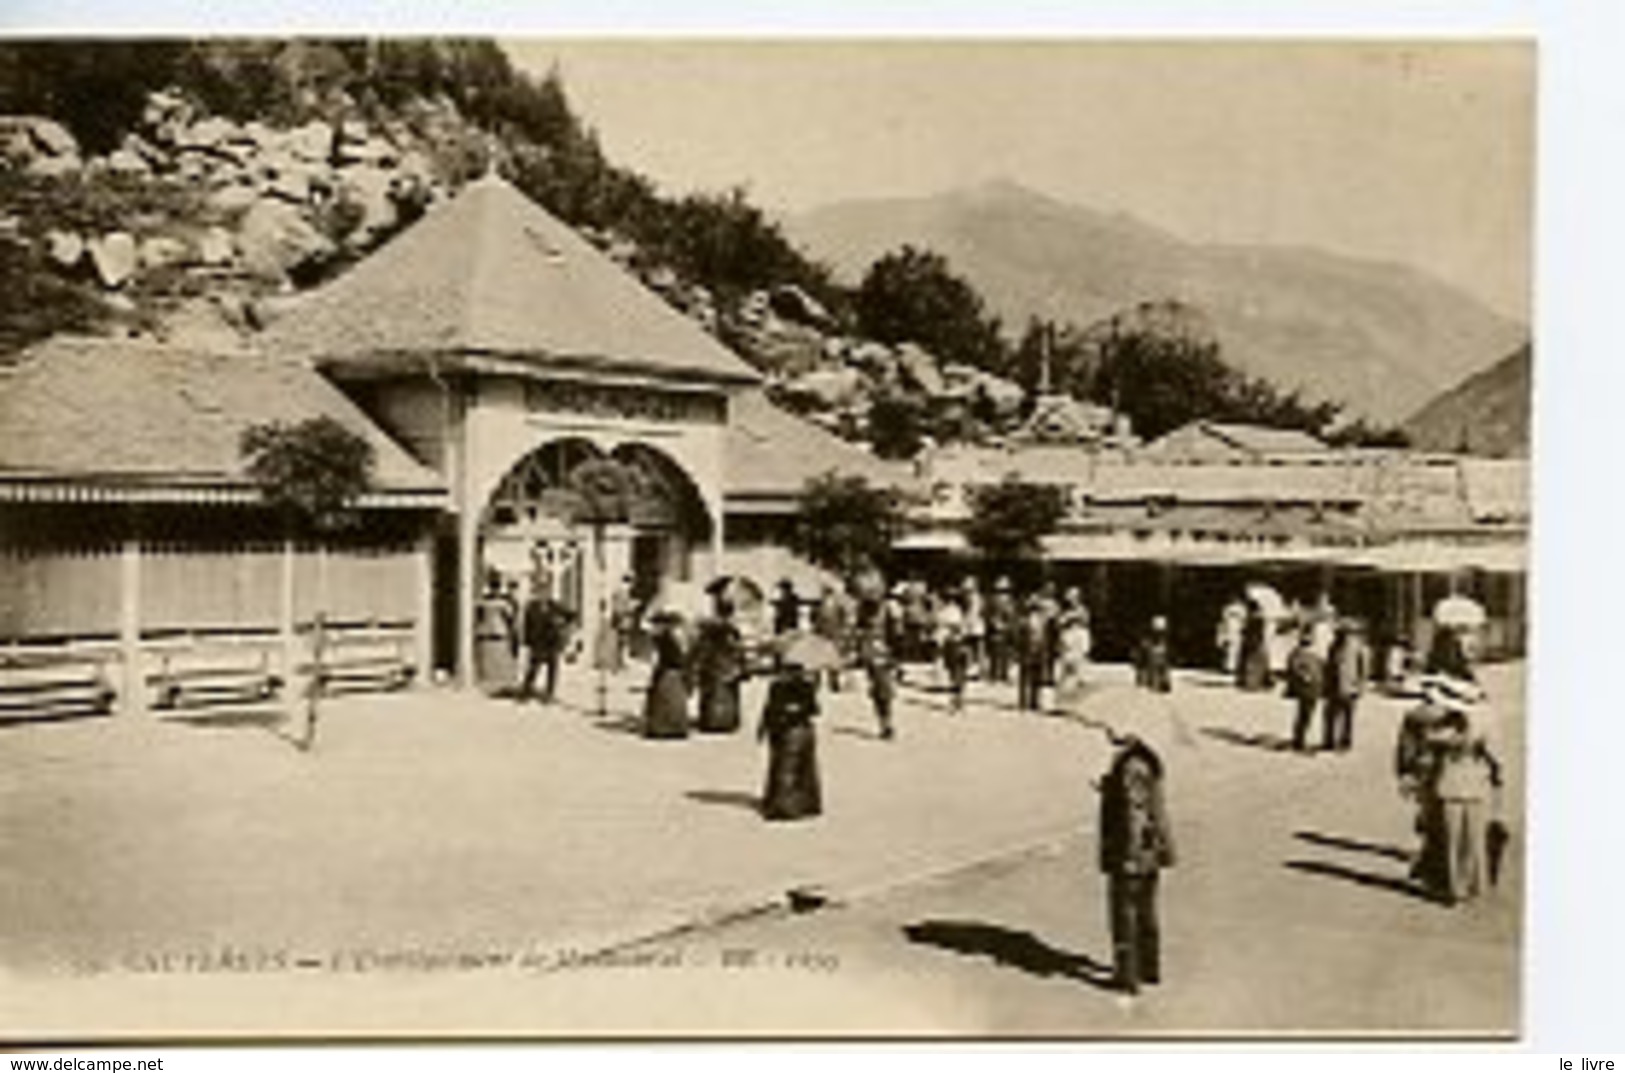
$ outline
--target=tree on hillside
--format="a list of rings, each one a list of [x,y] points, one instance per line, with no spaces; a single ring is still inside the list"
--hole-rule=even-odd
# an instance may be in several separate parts
[[[945,257],[907,245],[883,256],[870,266],[853,298],[859,329],[863,334],[889,344],[915,342],[943,361],[961,363],[1002,374],[1008,366],[1008,352],[1000,334],[1000,322],[985,313],[983,300],[973,287],[952,272]]]
[[[883,459],[904,460],[913,458],[922,448],[930,426],[930,417],[926,403],[911,396],[889,392],[875,398],[868,413],[868,438],[875,454]]]
[[[1068,510],[1064,490],[1058,486],[1025,482],[1011,475],[997,484],[978,486],[969,490],[971,515],[965,526],[966,541],[990,560],[1019,560],[1036,558],[1041,554],[1043,537],[1055,532]]]
[[[901,527],[901,509],[894,491],[873,487],[862,477],[843,477],[832,472],[809,481],[801,492],[792,539],[793,548],[817,565],[850,579],[884,561]]]
[[[1150,440],[1198,418],[1270,425],[1318,433],[1333,420],[1341,408],[1335,403],[1306,403],[1297,392],[1285,393],[1263,379],[1247,376],[1223,360],[1219,341],[1196,309],[1176,301],[1143,304],[1091,327],[1085,336],[1098,355],[1092,377],[1095,400],[1127,414],[1139,434]]]
[[[375,457],[371,443],[330,417],[322,416],[291,424],[276,422],[252,426],[243,432],[239,448],[249,476],[259,488],[263,499],[280,515],[284,528],[284,556],[291,570],[294,538],[300,533],[329,534],[355,525],[360,520],[354,506],[371,485]],[[319,584],[312,643],[312,663],[317,669],[307,693],[306,722],[300,747],[307,751],[315,746],[321,698],[324,687],[321,670],[326,644],[325,581]],[[325,579],[325,562],[317,575]]]

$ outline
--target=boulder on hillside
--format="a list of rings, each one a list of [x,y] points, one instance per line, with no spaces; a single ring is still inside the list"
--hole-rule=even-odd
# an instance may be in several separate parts
[[[825,363],[823,352],[824,337],[813,329],[774,319],[767,326],[745,329],[745,344],[760,368],[784,377],[797,377],[823,367]]]
[[[106,156],[106,168],[115,174],[135,176],[147,175],[151,173],[151,166],[141,155],[128,149],[119,148]]]
[[[333,126],[325,121],[313,120],[287,134],[287,149],[296,157],[308,163],[326,163],[331,160],[334,152],[335,134]]]
[[[189,101],[177,93],[160,90],[148,94],[141,119],[142,126],[159,144],[172,146],[177,144],[181,133],[195,121],[195,113]]]
[[[776,315],[800,324],[822,329],[832,328],[834,324],[833,318],[824,306],[799,286],[792,284],[783,284],[770,289],[767,296],[769,306]]]
[[[199,262],[206,266],[217,267],[227,265],[233,260],[236,250],[235,243],[230,232],[223,227],[217,225],[210,227],[202,233],[197,240],[196,255]]]
[[[220,187],[209,194],[208,201],[211,208],[228,216],[239,214],[251,207],[259,198],[259,192],[255,186],[236,182]]]
[[[32,117],[27,122],[27,129],[37,150],[44,155],[56,157],[80,156],[80,150],[77,141],[71,132],[62,124],[52,119],[41,117]]]
[[[114,231],[91,241],[88,246],[91,261],[103,286],[109,289],[118,289],[133,276],[139,264],[139,250],[135,237],[126,231]]]
[[[81,159],[75,155],[50,156],[40,155],[32,159],[27,165],[25,170],[29,175],[42,178],[59,178],[79,172],[83,166]]]
[[[46,234],[47,252],[52,261],[64,269],[70,269],[78,265],[86,252],[86,243],[81,235],[72,231],[53,229]]]
[[[896,359],[903,384],[932,398],[945,395],[947,386],[935,356],[915,343],[904,343],[897,348]]]
[[[864,394],[865,384],[862,374],[851,368],[816,369],[781,384],[780,391],[785,397],[797,403],[799,409],[803,407],[828,410],[846,408],[857,404]]]
[[[52,165],[49,161],[72,161],[74,169],[78,167],[79,153],[77,142],[66,128],[53,120],[35,116],[9,116],[0,116],[0,156],[35,173],[43,173],[35,169],[60,169],[60,164]]]
[[[399,216],[394,190],[395,178],[388,170],[371,166],[358,166],[345,169],[340,176],[341,196],[359,208],[361,215],[359,223],[347,238],[348,244],[356,246],[370,246],[397,224]]]
[[[235,157],[241,155],[235,147],[246,140],[242,128],[232,121],[223,117],[211,116],[199,120],[177,131],[175,142],[177,150],[198,151]]]
[[[238,244],[245,269],[266,282],[285,283],[291,272],[331,257],[336,250],[332,241],[301,213],[298,207],[279,199],[261,198],[248,209],[238,226]]]
[[[191,250],[184,241],[170,236],[157,235],[143,239],[139,244],[139,259],[141,267],[148,269],[161,268],[184,263],[190,258]]]

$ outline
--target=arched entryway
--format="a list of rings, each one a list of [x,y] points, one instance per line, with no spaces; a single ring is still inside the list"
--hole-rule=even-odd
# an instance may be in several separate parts
[[[644,605],[696,580],[700,556],[709,554],[715,524],[696,485],[680,465],[658,447],[638,442],[622,443],[607,451],[588,439],[571,437],[549,441],[518,460],[498,483],[480,515],[478,527],[478,578],[482,590],[499,584],[521,599],[538,584],[577,613],[582,638],[590,644],[597,636],[605,611],[604,600],[622,577],[631,577],[634,601]],[[623,465],[631,492],[624,521],[597,528],[584,518],[583,500],[575,477],[585,464],[607,459]]]

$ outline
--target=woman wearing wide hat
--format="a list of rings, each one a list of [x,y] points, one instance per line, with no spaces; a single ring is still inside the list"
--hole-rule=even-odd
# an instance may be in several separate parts
[[[699,696],[699,708],[696,728],[703,733],[734,733],[740,726],[740,687],[745,675],[745,654],[742,634],[735,621],[734,606],[731,600],[719,594],[715,601],[715,613],[700,624],[695,641],[693,657],[694,674]]]
[[[769,821],[789,821],[819,816],[823,807],[817,753],[816,717],[820,714],[816,676],[825,661],[810,649],[819,638],[798,638],[781,651],[776,675],[769,686],[757,736],[767,744],[769,755],[761,813]]]
[[[687,654],[681,627],[681,616],[675,609],[668,607],[656,612],[651,619],[654,662],[643,714],[643,736],[652,739],[680,739],[688,736],[688,687]]]

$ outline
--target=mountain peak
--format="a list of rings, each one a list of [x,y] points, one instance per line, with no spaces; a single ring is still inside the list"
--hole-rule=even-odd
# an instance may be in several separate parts
[[[1490,364],[1518,344],[1526,331],[1445,284],[1410,268],[1352,258],[1327,251],[1270,246],[1227,246],[1185,240],[1122,212],[1096,210],[1043,193],[1006,176],[932,196],[830,205],[787,222],[791,239],[855,282],[879,255],[908,243],[940,253],[1006,323],[1018,324],[1035,315],[1088,326],[1143,304],[1174,300],[1201,311],[1232,365],[1312,398],[1342,402],[1354,414],[1385,421],[1401,420],[1442,390]]]

